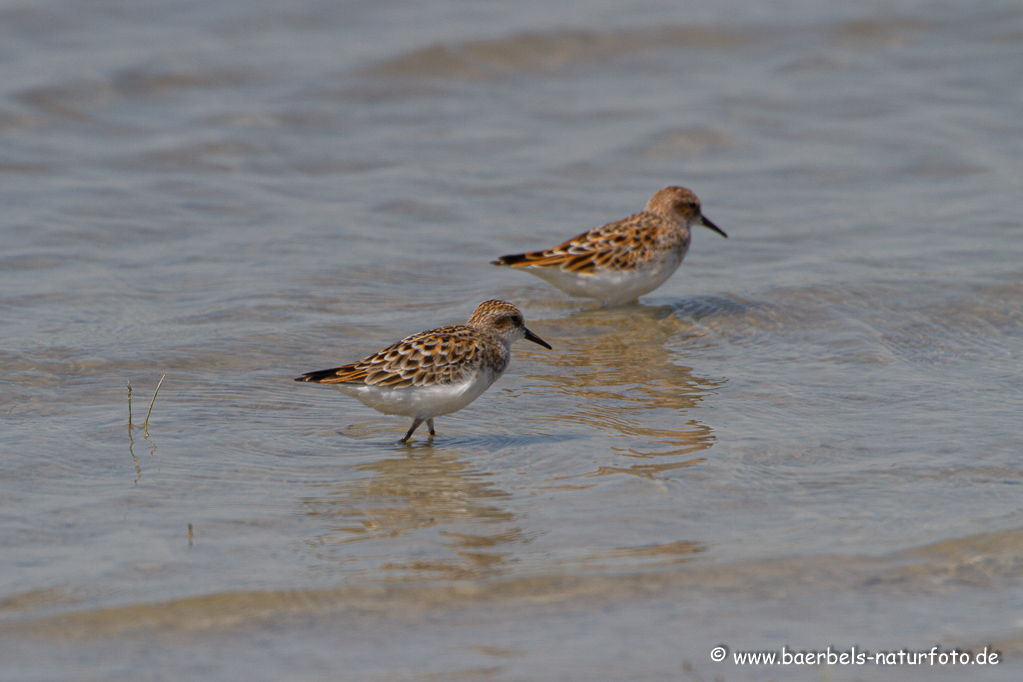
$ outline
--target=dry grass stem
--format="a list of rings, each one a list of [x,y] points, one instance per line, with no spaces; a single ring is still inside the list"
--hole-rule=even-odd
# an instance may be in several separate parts
[[[150,415],[152,411],[157,396],[164,379],[166,378],[166,374],[161,377],[155,391],[144,421],[144,426],[148,428],[148,423]]]

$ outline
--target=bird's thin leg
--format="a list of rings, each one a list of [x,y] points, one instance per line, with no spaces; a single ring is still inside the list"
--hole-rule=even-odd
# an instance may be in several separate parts
[[[432,437],[436,435],[436,433],[434,427],[434,422],[433,418],[427,419],[427,423],[429,431],[429,435]]]
[[[411,427],[408,431],[404,437],[400,442],[403,443],[407,443],[417,428],[426,420],[418,417],[414,419]]]

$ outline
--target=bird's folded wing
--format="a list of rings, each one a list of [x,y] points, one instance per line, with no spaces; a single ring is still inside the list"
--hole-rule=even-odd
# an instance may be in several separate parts
[[[296,380],[327,384],[364,384],[383,387],[398,388],[456,382],[463,378],[465,372],[476,366],[481,350],[479,337],[470,329],[459,324],[419,333],[406,338],[360,361],[339,367],[304,374]]]

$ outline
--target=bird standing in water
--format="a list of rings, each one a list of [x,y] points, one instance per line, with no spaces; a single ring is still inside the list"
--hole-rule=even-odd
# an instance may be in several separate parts
[[[557,246],[547,249],[500,257],[491,264],[520,269],[543,279],[570,295],[597,299],[605,306],[626,303],[654,290],[666,281],[680,265],[690,245],[692,226],[702,225],[727,238],[727,234],[702,215],[700,201],[691,190],[671,185],[654,194],[643,211],[579,235]]]
[[[304,374],[294,380],[329,385],[383,413],[410,417],[414,421],[401,442],[406,443],[425,420],[431,437],[435,435],[434,418],[457,411],[468,405],[484,392],[503,374],[509,363],[511,342],[523,338],[549,349],[550,345],[525,327],[522,313],[512,303],[496,300],[489,300],[479,304],[465,325],[452,325],[418,333],[399,341],[360,361],[339,367]]]

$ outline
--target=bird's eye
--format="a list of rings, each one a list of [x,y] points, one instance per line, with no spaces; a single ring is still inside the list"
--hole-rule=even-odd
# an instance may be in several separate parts
[[[511,320],[516,326],[522,324],[522,318],[518,316],[513,316],[512,315]]]

